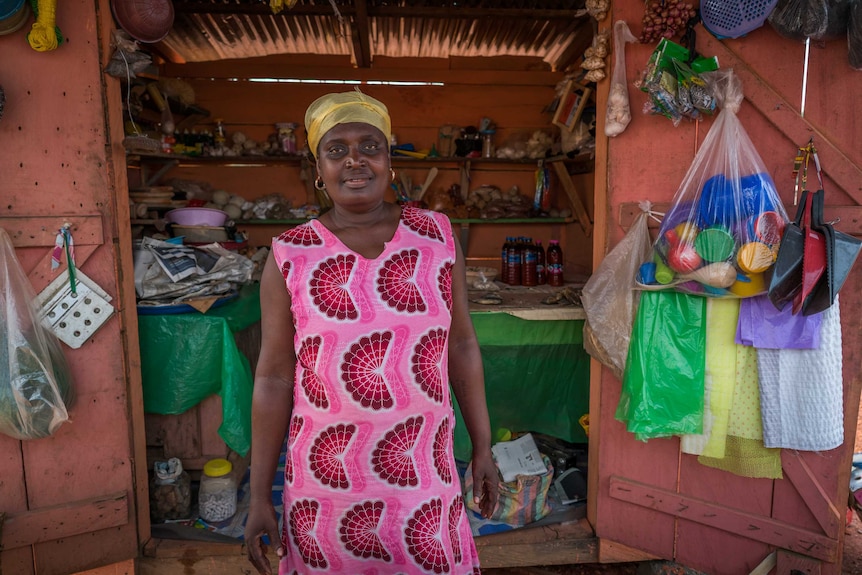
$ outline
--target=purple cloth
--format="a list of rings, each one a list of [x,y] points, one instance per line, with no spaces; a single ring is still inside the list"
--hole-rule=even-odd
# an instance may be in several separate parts
[[[801,314],[793,315],[791,311],[792,304],[788,303],[780,312],[765,295],[741,299],[739,318],[735,340],[737,344],[769,349],[819,349],[822,314],[814,314],[807,316]]]

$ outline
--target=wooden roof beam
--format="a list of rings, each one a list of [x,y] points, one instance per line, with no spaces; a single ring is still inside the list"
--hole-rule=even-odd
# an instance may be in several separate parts
[[[510,18],[515,19],[554,20],[562,18],[572,18],[587,17],[587,12],[582,9],[467,8],[459,7],[455,8],[427,6],[389,6],[369,7],[364,0],[356,0],[355,5],[339,5],[339,11],[342,15],[354,17],[362,8],[368,17],[432,18],[457,19]],[[298,4],[292,8],[274,15],[267,4],[224,4],[199,1],[188,1],[176,0],[174,4],[174,11],[179,14],[241,14],[270,15],[286,17],[293,16],[328,16],[332,14],[331,6],[327,3],[312,5]]]
[[[355,13],[353,16],[352,37],[354,54],[357,68],[369,68],[371,64],[370,39],[370,34],[368,13],[366,0],[355,0]]]

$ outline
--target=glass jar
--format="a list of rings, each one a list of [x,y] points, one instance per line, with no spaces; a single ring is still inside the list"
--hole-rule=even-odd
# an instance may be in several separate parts
[[[191,512],[191,480],[189,474],[183,470],[181,462],[178,458],[172,458],[168,461],[155,461],[153,474],[149,487],[151,521],[159,523],[169,520],[189,519]]]
[[[232,465],[228,460],[219,458],[208,461],[204,466],[201,478],[198,498],[200,518],[213,523],[224,521],[233,516],[237,509],[237,485],[232,473]]]
[[[297,154],[297,145],[295,132],[298,126],[296,123],[289,122],[287,123],[277,123],[276,126],[278,140],[281,146],[282,153],[289,155],[293,155]]]
[[[485,158],[492,158],[494,155],[494,148],[493,139],[494,131],[483,131],[482,134],[482,156]]]

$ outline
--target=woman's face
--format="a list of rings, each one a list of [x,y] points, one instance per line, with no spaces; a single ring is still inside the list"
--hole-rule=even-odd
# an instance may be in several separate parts
[[[319,143],[317,164],[319,173],[333,202],[340,205],[359,204],[370,200],[378,202],[382,200],[391,180],[389,146],[383,133],[375,127],[364,123],[346,123],[336,125],[325,134]]]

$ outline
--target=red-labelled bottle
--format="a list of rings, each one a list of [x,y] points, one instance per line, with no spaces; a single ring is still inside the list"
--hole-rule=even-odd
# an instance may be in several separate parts
[[[563,253],[558,240],[550,240],[546,256],[546,265],[548,280],[548,285],[561,288],[564,284]]]
[[[538,285],[537,268],[537,250],[532,238],[527,237],[523,246],[522,285],[527,286],[533,286]]]
[[[521,242],[520,238],[514,239],[508,250],[508,284],[517,286],[521,284],[522,264],[521,266],[522,250]]]
[[[509,283],[508,265],[508,251],[512,243],[512,236],[507,236],[501,248],[501,264],[499,278],[503,283]]]
[[[536,265],[537,279],[537,285],[543,285],[547,283],[545,264],[545,251],[543,246],[541,240],[537,240],[536,245],[536,249],[537,261]]]

